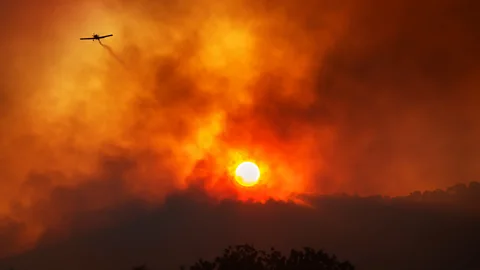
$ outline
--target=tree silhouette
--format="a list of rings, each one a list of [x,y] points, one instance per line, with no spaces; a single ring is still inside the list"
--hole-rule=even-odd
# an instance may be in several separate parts
[[[278,251],[272,248],[268,253],[264,251],[256,250],[252,245],[239,245],[235,247],[228,247],[224,252],[222,256],[218,257],[212,261],[206,261],[201,259],[189,268],[192,270],[279,270],[297,270],[301,269],[310,270],[355,270],[354,266],[347,261],[341,262],[337,259],[335,255],[331,256],[321,250],[317,250],[307,247],[300,251],[292,250],[287,258]]]
[[[144,264],[136,267],[132,267],[134,268],[131,270],[148,270],[147,266]]]

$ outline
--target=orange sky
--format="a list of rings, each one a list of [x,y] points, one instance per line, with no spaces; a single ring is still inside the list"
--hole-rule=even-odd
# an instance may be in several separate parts
[[[375,0],[358,3],[351,1],[278,1],[274,4],[264,1],[231,0],[173,1],[59,1],[32,2],[24,0],[1,9],[3,40],[0,44],[2,63],[0,78],[0,212],[15,220],[26,221],[29,226],[25,239],[31,239],[61,216],[63,206],[54,206],[45,213],[33,214],[34,206],[49,201],[58,187],[71,188],[106,179],[118,179],[121,191],[107,199],[99,192],[88,197],[85,209],[94,209],[115,205],[125,198],[138,197],[158,202],[169,192],[200,181],[214,196],[222,197],[286,199],[293,193],[346,193],[400,195],[418,189],[430,189],[478,179],[480,172],[479,119],[479,66],[473,54],[479,39],[468,20],[475,15],[448,13],[454,4],[444,1],[429,10],[429,20],[418,11],[430,6],[399,1],[385,3]],[[260,184],[256,189],[236,189],[229,178],[238,162],[252,159],[263,169]],[[115,35],[100,46],[97,42],[79,41],[79,37],[89,36],[92,32]],[[458,9],[468,13],[468,8],[458,4]],[[447,22],[440,31],[437,22]]]

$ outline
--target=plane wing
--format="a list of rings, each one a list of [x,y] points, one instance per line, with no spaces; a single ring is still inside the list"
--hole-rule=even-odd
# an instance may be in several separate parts
[[[80,38],[80,40],[91,40],[95,38],[93,38]]]
[[[108,34],[110,35],[100,36],[99,35],[99,39],[113,36],[113,34]]]

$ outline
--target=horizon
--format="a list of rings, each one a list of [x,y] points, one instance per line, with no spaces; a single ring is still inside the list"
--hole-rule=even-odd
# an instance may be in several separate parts
[[[391,197],[343,195],[318,195],[303,199],[309,203],[308,207],[291,201],[278,200],[258,201],[238,201],[234,199],[218,199],[209,195],[207,191],[194,188],[169,195],[164,203],[153,206],[150,202],[133,200],[118,208],[72,213],[64,222],[45,234],[35,248],[0,259],[0,268],[31,269],[36,267],[54,269],[82,269],[87,266],[96,269],[130,269],[144,264],[150,269],[178,268],[182,265],[192,264],[200,258],[211,259],[229,245],[251,244],[256,247],[267,251],[271,247],[285,253],[308,246],[334,254],[342,260],[347,260],[360,269],[403,269],[413,262],[420,268],[450,269],[451,264],[463,260],[462,264],[473,267],[477,265],[472,256],[475,250],[470,248],[480,240],[480,234],[477,229],[480,225],[480,182],[472,182],[468,185],[460,184],[444,189],[420,192],[420,197],[414,192],[407,196]],[[394,256],[385,256],[408,247],[413,255],[421,251],[428,245],[438,256],[436,264],[420,255],[407,262]],[[302,229],[303,234],[292,234],[286,242],[278,237],[293,229]],[[385,237],[394,241],[388,249],[382,248]],[[357,243],[369,239],[371,248],[365,249]],[[455,245],[454,251],[443,247],[448,243]],[[379,256],[374,263],[365,257]],[[99,215],[103,216],[103,223],[95,221]],[[87,254],[92,258],[84,262],[82,258]],[[443,237],[433,239],[440,231]],[[143,253],[131,253],[140,248]],[[461,229],[461,233],[451,230],[452,228]],[[356,232],[365,229],[363,236]],[[382,227],[383,234],[375,233]],[[206,240],[217,235],[222,237]],[[390,224],[389,219],[397,221]],[[469,236],[468,240],[462,236]],[[415,243],[415,247],[408,244]]]

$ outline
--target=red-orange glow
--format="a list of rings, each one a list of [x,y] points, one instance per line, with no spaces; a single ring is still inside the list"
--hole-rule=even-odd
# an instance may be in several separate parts
[[[119,1],[26,0],[9,2],[0,17],[0,25],[5,25],[0,50],[0,215],[25,226],[15,243],[23,250],[50,228],[69,229],[64,216],[122,205],[124,201],[140,197],[158,205],[172,192],[199,185],[212,197],[262,202],[269,199],[290,200],[295,194],[343,192],[365,194],[404,194],[416,189],[431,189],[470,179],[477,179],[480,174],[479,118],[478,61],[472,58],[478,47],[472,42],[476,32],[466,33],[465,23],[455,22],[440,32],[430,30],[434,22],[429,16],[425,27],[423,12],[412,12],[407,1],[378,1],[370,7],[371,1],[348,1],[290,0],[268,1],[247,0]],[[240,187],[234,180],[237,166],[247,160],[255,163],[262,173],[258,183],[248,188]],[[79,38],[93,33],[114,34],[101,45],[96,42],[81,42]],[[72,196],[61,196],[64,188],[83,193],[81,199],[66,203]],[[432,14],[445,14],[454,9],[439,2]],[[94,184],[115,182],[114,191],[105,183],[103,189],[81,190]],[[447,63],[449,69],[433,68],[439,63]]]

